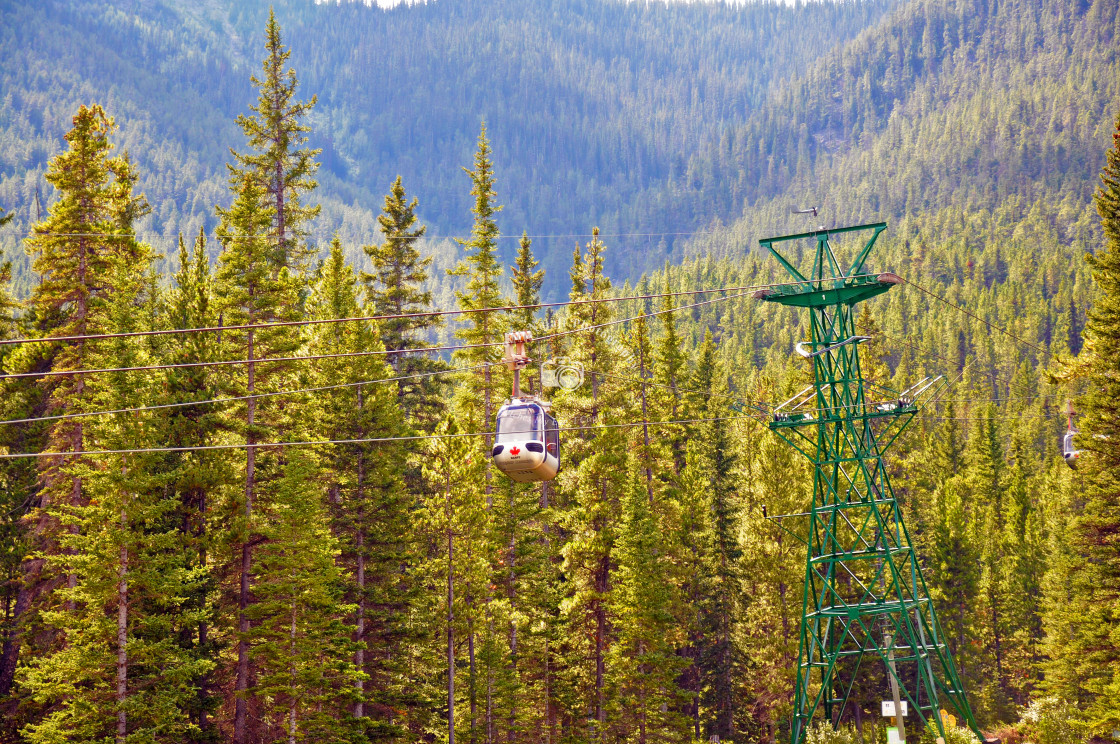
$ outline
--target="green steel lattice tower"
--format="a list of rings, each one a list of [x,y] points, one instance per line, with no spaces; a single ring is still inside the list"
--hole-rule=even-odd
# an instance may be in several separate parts
[[[813,502],[809,514],[808,545],[791,744],[803,744],[814,716],[822,707],[825,720],[839,721],[862,669],[881,662],[889,680],[893,677],[911,712],[906,721],[911,731],[933,724],[944,738],[944,723],[938,710],[947,710],[981,737],[935,614],[922,574],[884,465],[883,454],[918,411],[915,401],[929,380],[899,394],[877,389],[870,403],[866,397],[871,389],[860,372],[859,344],[868,339],[856,335],[854,306],[884,292],[903,280],[893,274],[868,274],[864,265],[885,222],[764,239],[760,242],[791,276],[792,283],[756,294],[759,299],[809,310],[811,338],[797,349],[813,361],[814,384],[776,408],[770,428],[814,464]],[[837,259],[829,237],[859,231],[873,231],[846,271]],[[815,239],[811,270],[806,277],[774,247],[781,242]]]

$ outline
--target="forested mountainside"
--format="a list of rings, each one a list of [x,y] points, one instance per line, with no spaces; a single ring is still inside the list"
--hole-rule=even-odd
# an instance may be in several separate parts
[[[1051,216],[1058,238],[1083,244],[1096,228],[1090,200],[1110,137],[1112,115],[1120,104],[1120,14],[1114,2],[923,0],[896,8],[876,29],[825,55],[808,73],[781,87],[747,125],[730,130],[719,144],[689,163],[690,182],[719,212],[742,218],[728,234],[719,229],[694,241],[693,252],[739,253],[755,245],[758,237],[796,225],[789,215],[790,207],[819,206],[828,225],[939,212],[998,215],[998,220],[1011,225],[1038,209]]]
[[[786,278],[773,260],[751,249],[762,236],[863,219],[889,222],[867,269],[905,280],[862,306],[856,324],[871,401],[889,403],[920,379],[940,376],[921,413],[885,457],[942,630],[981,730],[1010,744],[1100,742],[1120,725],[1120,560],[1116,553],[1120,423],[1120,132],[1114,3],[912,1],[871,22],[872,5],[807,6],[789,11],[849,19],[851,40],[795,59],[801,70],[735,89],[756,102],[738,126],[708,130],[704,99],[634,131],[667,133],[698,116],[687,189],[667,167],[667,190],[605,195],[659,217],[707,224],[682,260],[637,277],[669,236],[617,237],[609,233],[516,243],[512,158],[498,141],[499,115],[464,114],[456,160],[419,162],[443,140],[417,144],[417,173],[394,183],[345,184],[339,140],[312,156],[330,125],[326,62],[301,61],[298,45],[320,10],[352,22],[404,17],[360,7],[278,6],[275,26],[263,6],[4,6],[33,19],[101,18],[95,41],[34,31],[45,58],[102,44],[69,66],[4,67],[35,81],[56,73],[118,116],[116,130],[99,109],[11,95],[11,131],[66,133],[65,144],[29,136],[37,161],[6,166],[3,198],[25,197],[50,153],[40,222],[28,226],[25,201],[5,230],[31,231],[0,305],[0,602],[0,741],[22,742],[345,741],[597,744],[607,742],[788,741],[806,562],[806,521],[796,516],[812,502],[809,466],[767,429],[775,405],[808,385],[810,366],[792,348],[808,336],[804,315],[752,297],[759,286]],[[514,328],[548,337],[532,353],[581,372],[580,385],[543,390],[543,375],[526,371],[522,383],[546,394],[562,427],[562,472],[546,486],[514,484],[489,459],[495,412],[513,385],[496,342]],[[885,669],[842,660],[841,679],[854,681],[850,703],[809,733],[812,744],[880,744],[887,739],[878,704],[890,694]],[[211,66],[220,79],[205,127],[161,108],[155,120],[124,89],[134,79],[154,100],[169,91],[211,95],[190,71]],[[584,4],[548,28],[603,18],[723,18],[729,7]],[[504,4],[437,3],[406,9],[448,19],[437,29],[491,31]],[[603,105],[619,133],[645,100],[678,101],[651,80],[619,111]],[[1067,397],[1081,415],[1076,470],[1058,452]],[[181,39],[223,40],[236,29],[242,56],[192,51]],[[144,33],[158,62],[119,64],[130,33]],[[447,234],[426,209],[445,209],[461,222],[462,245],[420,234]],[[634,27],[638,36],[693,44],[692,29]],[[159,136],[156,123],[200,139],[196,150]],[[948,744],[977,740],[960,719],[947,723]],[[908,744],[932,744],[937,733],[909,720]],[[594,59],[592,35],[573,32],[580,59]],[[387,73],[362,95],[378,97],[402,79]],[[571,304],[534,311],[547,287]],[[422,169],[454,194],[429,199]],[[766,6],[733,11],[777,20],[786,10]],[[346,57],[341,30],[321,59]],[[820,218],[789,215],[790,206],[823,206]],[[436,337],[458,348],[420,353]],[[842,261],[858,243],[836,237]],[[385,53],[414,60],[409,45]],[[147,141],[167,148],[141,157]]]
[[[122,122],[121,141],[141,170],[141,185],[155,209],[143,226],[166,238],[156,248],[174,255],[174,233],[213,225],[213,205],[227,202],[225,160],[238,141],[234,119],[250,103],[261,29],[271,4],[284,26],[302,82],[319,100],[310,121],[312,145],[321,148],[320,198],[325,210],[315,235],[323,250],[335,229],[354,241],[368,239],[383,192],[398,174],[421,201],[419,213],[437,235],[460,235],[471,224],[462,166],[467,166],[480,119],[486,119],[495,147],[504,232],[585,234],[594,223],[610,233],[681,232],[711,213],[703,203],[689,204],[688,215],[667,213],[690,157],[725,128],[744,123],[778,82],[804,71],[823,51],[842,44],[879,19],[892,2],[880,0],[801,4],[644,3],[592,0],[443,0],[385,10],[358,2],[322,3],[300,0],[224,3],[162,2],[5,2],[0,4],[3,104],[0,109],[0,202],[26,227],[48,157],[57,153],[76,105],[97,99]],[[646,268],[647,239],[628,246],[627,257],[611,267],[618,272]],[[546,267],[559,269],[570,250],[570,240],[541,241]],[[512,241],[503,254],[512,260]]]

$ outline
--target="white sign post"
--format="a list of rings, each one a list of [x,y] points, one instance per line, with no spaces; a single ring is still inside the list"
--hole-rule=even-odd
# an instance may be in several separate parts
[[[883,717],[896,717],[894,700],[885,700],[881,702]],[[899,701],[903,717],[908,717],[908,700]]]

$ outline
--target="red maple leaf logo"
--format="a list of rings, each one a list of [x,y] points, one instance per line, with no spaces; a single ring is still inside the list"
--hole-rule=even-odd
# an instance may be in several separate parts
[[[514,456],[515,456],[519,455],[520,451],[521,450],[517,447],[515,446],[510,449],[510,454]]]

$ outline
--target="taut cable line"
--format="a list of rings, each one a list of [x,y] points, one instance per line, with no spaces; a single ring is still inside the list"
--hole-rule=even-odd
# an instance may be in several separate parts
[[[506,312],[525,309],[540,309],[578,305],[655,299],[673,296],[688,296],[721,292],[738,292],[782,286],[789,283],[771,284],[692,290],[632,296],[574,300],[528,305],[511,305],[459,310],[443,310],[396,314],[288,321],[178,329],[164,329],[118,333],[91,334],[64,336],[51,336],[36,338],[0,339],[0,346],[35,343],[67,342],[187,334],[194,333],[232,331],[300,326],[309,326],[350,322],[361,322],[463,315],[491,312]]]
[[[64,451],[54,451],[34,453],[0,453],[0,460],[48,457],[70,457],[100,455],[227,450],[255,448],[276,448],[281,447],[387,443],[422,440],[486,436],[493,436],[496,432],[487,431],[450,434],[416,435],[396,437],[311,440],[280,442],[233,443],[228,444],[120,449]],[[653,426],[701,423],[719,421],[747,420],[760,421],[759,417],[745,414],[734,416],[673,420],[651,421],[647,422],[639,421],[622,423],[564,427],[563,431],[576,431],[639,427],[645,425]]]
[[[56,370],[0,375],[0,380],[34,377],[67,376],[71,375],[162,370],[250,364],[261,364],[343,358],[428,353],[446,351],[456,351],[476,348],[501,347],[502,342],[452,345],[391,350],[382,350],[299,356],[194,362],[159,364],[129,367],[65,370]],[[767,288],[780,285],[769,284],[711,291],[729,291],[744,289],[739,293],[692,303],[590,326],[560,331],[540,337],[536,341],[543,341],[590,331],[605,327],[706,305],[749,295],[751,290]],[[113,337],[113,335],[97,337],[89,336],[47,338],[43,341],[78,340],[88,340],[92,338]],[[138,332],[124,335],[151,335],[151,333]],[[230,326],[212,330],[231,330]],[[596,301],[606,301],[611,298],[604,298]],[[519,306],[508,306],[514,310]]]
[[[940,296],[918,284],[903,277],[903,281],[936,300],[953,308],[993,330],[1005,335],[1026,346],[1042,354],[1050,353],[1044,348],[1023,339],[1017,336],[1006,329],[989,322],[971,312],[965,308],[958,305]]]
[[[247,395],[179,402],[136,407],[82,412],[9,420],[0,420],[0,425],[32,423],[47,421],[57,421],[96,416],[126,413],[141,413],[150,411],[226,403],[332,390],[410,380],[449,374],[475,371],[486,367],[501,366],[502,362],[480,364],[470,367],[457,367],[403,376],[365,380],[321,386],[281,390]]]

